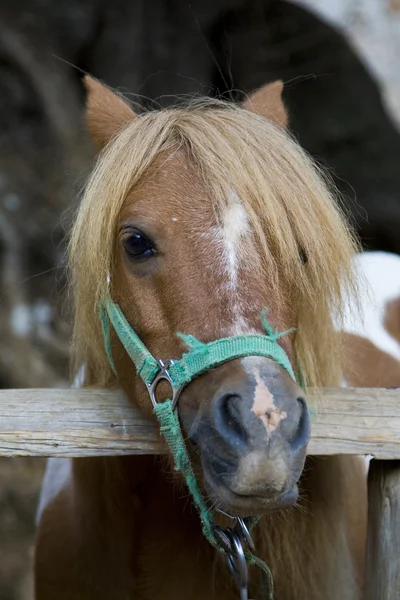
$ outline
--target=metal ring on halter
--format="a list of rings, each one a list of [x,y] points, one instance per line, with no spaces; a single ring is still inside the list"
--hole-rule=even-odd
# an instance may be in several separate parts
[[[219,544],[228,555],[232,553],[232,546],[231,541],[229,536],[228,538],[227,532],[228,530],[223,529],[218,526],[214,526],[214,534]],[[234,531],[231,528],[230,531]]]
[[[233,530],[229,529],[224,532],[230,540],[232,550],[227,557],[228,566],[234,577],[238,586],[240,595],[240,600],[248,600],[248,571],[247,564],[243,548],[239,537]]]
[[[245,543],[248,548],[253,551],[255,550],[255,546],[253,541],[248,527],[244,518],[234,516],[220,509],[216,509],[216,513],[217,512],[232,520],[235,524],[232,529],[238,536],[241,541]],[[224,531],[220,528],[216,528],[218,535]]]
[[[170,385],[172,390],[172,409],[175,410],[181,392],[184,386],[175,387],[173,383],[170,375],[168,371],[169,367],[175,362],[173,360],[169,360],[164,363],[162,360],[156,360],[160,367],[160,370],[154,379],[150,384],[146,384],[153,406],[157,406],[158,403],[155,395],[158,384],[163,380],[167,381]]]
[[[246,544],[250,550],[255,551],[255,546],[253,541],[249,530],[244,519],[239,517],[238,516],[237,522],[234,528],[235,533],[239,536],[240,540]]]

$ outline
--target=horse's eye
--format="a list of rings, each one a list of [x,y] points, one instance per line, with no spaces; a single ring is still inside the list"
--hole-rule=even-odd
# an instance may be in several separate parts
[[[156,250],[152,241],[143,233],[136,229],[129,229],[124,232],[123,246],[129,259],[137,262],[146,260],[152,257],[156,254]]]

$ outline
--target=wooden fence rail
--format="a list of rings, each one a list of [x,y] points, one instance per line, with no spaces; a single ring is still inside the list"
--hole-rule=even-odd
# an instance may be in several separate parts
[[[312,437],[309,447],[309,455],[334,455],[339,454],[372,455],[368,479],[369,510],[368,517],[368,539],[366,573],[366,600],[400,600],[400,389],[327,388],[318,401],[312,427]],[[0,456],[75,457],[138,454],[156,454],[164,452],[165,448],[158,435],[155,423],[147,419],[131,406],[121,392],[105,390],[58,389],[0,390]]]
[[[144,417],[130,405],[122,394],[116,391],[73,389],[24,389],[18,390],[0,390],[0,456],[59,456],[78,457],[85,456],[162,453],[164,448],[153,422]],[[309,446],[309,455],[356,454],[369,454],[378,459],[400,459],[400,390],[390,389],[335,388],[325,390],[322,398],[318,401],[312,427],[312,439]]]

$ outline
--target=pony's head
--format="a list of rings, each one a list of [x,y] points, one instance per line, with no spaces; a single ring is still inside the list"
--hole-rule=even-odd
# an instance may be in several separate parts
[[[75,359],[86,364],[87,384],[107,386],[118,385],[147,416],[153,413],[147,390],[115,334],[110,342],[117,375],[112,372],[104,348],[98,312],[100,304],[109,294],[155,358],[164,359],[180,358],[186,346],[177,333],[191,334],[203,343],[237,334],[264,333],[260,315],[266,309],[268,322],[278,331],[296,329],[279,339],[295,370],[309,386],[336,384],[339,371],[339,352],[330,314],[340,315],[343,289],[351,282],[350,259],[354,250],[353,240],[317,168],[285,130],[286,115],[281,99],[281,83],[272,84],[255,93],[241,107],[214,100],[193,101],[184,106],[135,115],[123,99],[92,79],[87,79],[87,121],[92,137],[101,151],[78,212],[69,249],[75,299]],[[295,503],[311,428],[305,392],[273,359],[250,357],[230,361],[196,378],[182,391],[178,407],[180,420],[209,498],[224,510],[243,515],[258,514]]]

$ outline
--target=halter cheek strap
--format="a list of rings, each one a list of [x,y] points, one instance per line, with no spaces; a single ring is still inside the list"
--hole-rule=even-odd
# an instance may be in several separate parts
[[[251,552],[252,546],[244,520],[239,520],[236,529],[222,530],[215,525],[213,516],[202,494],[197,482],[183,437],[176,407],[182,389],[196,377],[228,361],[249,356],[261,356],[272,359],[278,364],[296,381],[292,366],[286,353],[277,342],[279,338],[293,330],[277,333],[270,326],[263,311],[261,318],[266,335],[239,335],[221,339],[204,344],[192,336],[180,334],[188,349],[179,360],[160,361],[154,358],[127,321],[119,306],[107,297],[100,307],[100,315],[106,352],[111,366],[115,373],[115,367],[111,350],[110,331],[111,324],[135,366],[138,373],[146,385],[160,426],[160,431],[166,440],[175,462],[175,469],[182,473],[199,514],[204,535],[213,546],[228,555],[228,563],[237,580],[240,590],[241,598],[247,598],[247,574],[246,561],[259,567],[263,575],[263,597],[269,600],[273,598],[273,580],[268,566]],[[156,398],[156,387],[161,380],[167,380],[171,386],[172,398],[158,404]],[[250,524],[250,528],[255,525],[258,519],[253,519]],[[243,551],[242,542],[247,543],[247,550]]]

